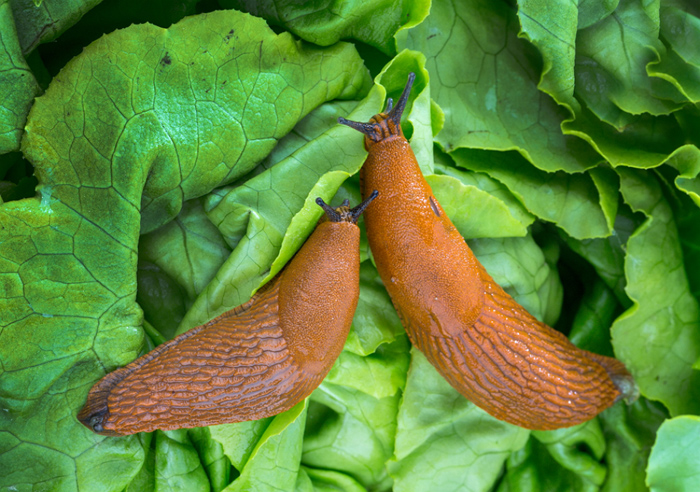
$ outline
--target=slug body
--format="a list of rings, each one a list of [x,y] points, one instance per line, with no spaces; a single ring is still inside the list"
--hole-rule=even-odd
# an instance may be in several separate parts
[[[368,239],[379,273],[411,341],[453,387],[474,403],[497,418],[530,429],[547,430],[576,425],[592,418],[622,397],[633,399],[636,386],[623,364],[612,358],[597,355],[577,348],[561,333],[538,321],[508,295],[483,268],[441,207],[424,178],[408,142],[404,137],[399,123],[413,80],[412,75],[396,107],[392,109],[390,99],[387,111],[374,116],[369,123],[352,122],[341,118],[340,122],[364,133],[368,156],[361,170],[362,190],[379,190],[380,196],[364,216]]]
[[[261,289],[246,303],[161,345],[130,364],[107,375],[90,390],[86,404],[77,418],[94,432],[107,435],[121,435],[253,420],[275,415],[290,408],[307,396],[320,384],[341,352],[351,325],[359,294],[359,229],[355,222],[376,194],[354,209],[349,209],[346,203],[335,211],[319,200],[327,215],[283,271]]]

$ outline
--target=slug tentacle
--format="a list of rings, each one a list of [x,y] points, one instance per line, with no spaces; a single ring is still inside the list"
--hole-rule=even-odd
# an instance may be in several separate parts
[[[325,220],[338,223],[339,222],[349,222],[353,224],[356,224],[362,214],[370,203],[378,196],[378,192],[375,190],[369,197],[355,207],[350,209],[348,200],[344,200],[340,207],[334,209],[325,203],[320,197],[316,199],[316,203],[323,208],[326,214]],[[323,222],[324,218],[321,219]]]
[[[392,137],[403,137],[403,133],[400,126],[400,121],[406,106],[415,77],[415,73],[410,73],[408,77],[408,81],[396,106],[393,106],[393,101],[390,97],[387,102],[387,108],[385,112],[376,115],[367,123],[358,122],[339,117],[338,122],[359,131],[365,135],[365,147],[369,150],[372,145]]]
[[[356,223],[360,216],[365,210],[367,207],[379,194],[377,190],[374,190],[365,200],[349,211],[355,222]]]
[[[317,205],[319,205],[324,211],[328,220],[332,222],[341,222],[342,218],[341,214],[329,205],[325,203],[325,202],[320,196],[316,200]]]
[[[391,119],[396,127],[400,127],[400,121],[408,101],[409,96],[412,88],[413,83],[415,79],[415,73],[411,72],[408,76],[407,82],[405,87],[400,98],[395,107],[389,110],[388,118]]]
[[[378,141],[382,139],[382,135],[381,128],[377,124],[373,123],[362,123],[346,119],[342,117],[339,117],[338,120],[339,123],[350,127],[364,134],[365,136],[373,141]]]
[[[619,399],[633,400],[638,395],[633,378],[620,361],[578,349],[561,333],[538,321],[496,284],[476,258],[435,198],[399,125],[414,78],[412,73],[400,99],[389,112],[376,115],[367,124],[351,122],[350,126],[364,133],[368,156],[361,170],[360,179],[363,196],[370,190],[379,190],[380,196],[364,216],[368,240],[379,273],[411,341],[452,386],[477,405],[496,417],[526,428],[544,430],[570,426],[589,420]]]
[[[319,197],[318,202],[332,219],[320,223],[285,269],[257,292],[250,301],[161,345],[130,364],[107,375],[90,390],[85,406],[78,415],[78,420],[95,432],[107,435],[121,435],[253,420],[275,415],[290,408],[309,395],[323,380],[343,348],[359,298],[359,229],[355,224],[358,217],[373,197],[352,210],[345,206],[332,210]]]
[[[389,97],[388,99],[387,97],[387,104],[384,113],[388,113],[392,110],[393,104],[393,99]]]

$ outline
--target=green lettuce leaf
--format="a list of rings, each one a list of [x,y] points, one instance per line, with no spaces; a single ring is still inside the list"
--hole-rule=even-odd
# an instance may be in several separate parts
[[[415,347],[411,352],[411,364],[405,393],[399,409],[395,457],[389,464],[390,472],[395,481],[394,490],[398,492],[431,490],[452,491],[463,490],[464,484],[469,482],[469,489],[475,491],[485,491],[490,489],[498,477],[505,461],[511,452],[521,449],[527,440],[530,431],[495,419],[468,401],[446,382]]]
[[[642,398],[630,406],[616,405],[601,414],[600,419],[608,446],[606,451],[605,460],[608,466],[608,473],[602,490],[606,492],[631,492],[645,490],[646,466],[656,435],[657,429],[668,415],[661,405]]]
[[[354,479],[344,474],[336,472],[324,470],[320,470],[304,467],[303,469],[307,474],[312,483],[309,489],[318,492],[364,492],[366,489]],[[297,485],[297,490],[301,490]]]
[[[517,38],[517,33],[508,26],[518,24],[515,15],[504,3],[473,0],[458,2],[440,0],[433,2],[430,15],[424,22],[408,31],[407,40],[398,47],[421,51],[427,58],[426,67],[430,73],[438,75],[431,77],[431,97],[443,108],[451,108],[445,115],[445,126],[435,139],[448,153],[460,147],[493,150],[517,150],[538,169],[549,171],[562,170],[577,172],[592,167],[596,162],[596,157],[590,147],[581,140],[561,134],[560,124],[569,114],[548,96],[538,91],[539,66],[533,58],[539,56],[527,43]],[[505,78],[499,74],[509,73]]]
[[[524,238],[480,239],[469,240],[469,245],[476,256],[492,277],[518,302],[537,318],[549,324],[554,324],[560,312],[562,299],[562,287],[557,274],[548,262],[545,254],[530,235]]]
[[[518,154],[510,152],[498,154],[479,150],[460,149],[450,154],[460,167],[484,173],[504,184],[522,203],[529,212],[544,220],[554,222],[570,235],[579,238],[605,237],[610,234],[615,211],[603,206],[609,199],[610,190],[599,190],[591,174],[569,174],[564,172],[550,173],[536,169]]]
[[[652,450],[647,471],[647,484],[652,491],[677,491],[681,492],[695,490],[700,486],[700,470],[697,463],[698,449],[698,436],[700,429],[700,423],[697,416],[682,416],[664,422],[658,432],[656,441]]]
[[[643,395],[663,402],[674,416],[685,413],[696,413],[700,411],[700,398],[691,390],[700,384],[700,372],[693,367],[700,355],[700,312],[697,299],[692,296],[683,267],[681,248],[671,209],[662,194],[658,182],[648,175],[636,170],[619,169],[623,197],[633,210],[643,213],[647,219],[627,240],[627,254],[625,260],[625,271],[628,281],[626,292],[635,304],[614,322],[612,329],[612,342],[616,354],[633,373]],[[662,291],[657,288],[660,284],[666,285]]]
[[[386,0],[370,2],[340,2],[328,0],[304,4],[293,2],[285,2],[238,0],[221,0],[221,4],[229,8],[236,8],[266,19],[271,24],[280,25],[306,41],[323,46],[329,46],[343,39],[351,38],[374,47],[389,55],[396,54],[394,35],[402,26],[408,27],[419,24],[428,14],[430,3],[424,0],[420,1],[403,0],[398,2]]]
[[[596,418],[579,426],[547,432],[533,431],[525,447],[511,454],[506,467],[506,473],[498,489],[499,492],[531,491],[542,490],[573,491],[596,491],[603,482],[606,475],[606,468],[599,461],[605,452],[605,439]]]
[[[184,429],[170,431],[156,431],[156,456],[168,456],[167,460],[156,460],[155,467],[155,487],[168,490],[178,490],[209,491],[209,481],[196,450],[188,437],[188,431]]]
[[[646,68],[648,64],[658,61],[661,54],[665,53],[665,47],[659,39],[659,1],[642,3],[632,0],[621,0],[614,14],[580,32],[577,38],[576,77],[577,94],[600,119],[620,129],[632,121],[631,115],[649,113],[654,115],[665,114],[680,107],[681,95],[671,84],[663,79],[647,77]]]
[[[524,0],[519,3],[518,15],[521,27],[520,36],[529,40],[541,51],[543,59],[543,66],[538,89],[551,95],[559,104],[578,109],[578,103],[573,96],[574,90],[574,66],[576,51],[576,36],[581,6],[570,2],[562,1]]]
[[[592,491],[696,490],[700,473],[696,453],[700,351],[698,303],[700,288],[700,211],[699,8],[693,0],[437,1],[274,3],[221,0],[223,6],[247,9],[268,21],[203,0],[104,1],[0,0],[0,175],[0,488],[11,490],[211,490],[288,491],[553,490]],[[402,125],[425,176],[448,215],[492,276],[535,316],[567,334],[581,348],[619,357],[635,376],[643,396],[632,406],[619,402],[585,425],[549,432],[532,432],[495,420],[460,396],[410,344],[374,265],[362,223],[360,299],[346,346],[325,380],[307,401],[280,415],[258,421],[114,438],[95,436],[74,419],[96,379],[179,333],[239,304],[284,267],[310,233],[320,213],[314,199],[360,201],[358,172],[366,155],[362,135],[336,122],[339,115],[364,122],[400,95],[409,71],[417,75]]]
[[[193,300],[201,293],[214,276],[231,251],[216,227],[210,222],[205,213],[202,200],[196,199],[184,202],[182,211],[175,219],[161,228],[155,233],[151,233],[141,236],[139,244],[139,260],[151,262],[156,265],[166,274],[175,280],[185,291],[188,299]]]
[[[266,491],[293,490],[300,470],[301,444],[301,438],[304,432],[307,408],[306,399],[288,411],[273,418],[258,441],[240,472],[240,476],[223,490],[228,492],[249,491],[247,490]]]
[[[23,128],[33,99],[39,92],[39,87],[35,77],[23,56],[14,21],[11,3],[7,0],[1,0],[0,5],[0,93],[5,95],[0,102],[0,154],[18,150]]]
[[[11,5],[23,53],[27,53],[33,50],[40,43],[51,41],[77,22],[82,16],[95,6],[99,4],[101,0],[43,0],[39,1],[33,0],[9,0],[7,4]]]

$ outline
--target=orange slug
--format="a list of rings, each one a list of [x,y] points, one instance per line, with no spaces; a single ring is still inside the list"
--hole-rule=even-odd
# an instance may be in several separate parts
[[[377,196],[376,191],[357,207],[350,209],[346,200],[340,208],[332,209],[319,198],[315,201],[326,211],[315,230],[287,266],[246,303],[161,345],[128,365],[107,375],[92,387],[78,419],[92,431],[105,435],[124,435],[161,429],[168,430],[260,419],[285,411],[309,395],[323,380],[339,355],[349,332],[359,296],[359,250],[360,232],[356,222],[369,203]]]
[[[403,135],[400,122],[415,75],[410,73],[407,84],[395,108],[389,98],[386,112],[373,116],[367,124],[339,118],[339,122],[362,132],[368,156],[361,170],[362,190],[379,190],[380,196],[364,216],[368,239],[377,268],[410,339],[447,381],[464,396],[496,418],[530,429],[547,430],[576,425],[592,418],[621,398],[634,399],[637,389],[632,377],[620,361],[578,349],[561,333],[538,321],[504,291],[484,269],[443,210],[423,177],[411,147]]]

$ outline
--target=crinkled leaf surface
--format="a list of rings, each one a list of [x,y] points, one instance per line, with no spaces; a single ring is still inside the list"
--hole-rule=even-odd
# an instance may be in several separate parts
[[[577,115],[576,120],[572,122],[566,122],[562,125],[566,132],[580,137],[590,142],[612,166],[617,166],[621,165],[640,168],[656,167],[668,160],[669,154],[686,152],[689,146],[683,146],[683,131],[675,117],[669,116],[660,116],[656,117],[646,114],[630,117],[623,129],[617,129],[610,125],[604,124],[587,108],[583,108],[581,113]]]
[[[572,491],[595,491],[602,483],[606,474],[605,467],[599,462],[605,450],[605,443],[601,429],[596,419],[578,426],[546,432],[533,431],[526,446],[512,454],[507,462],[506,473],[502,480],[498,489],[499,492],[521,492],[543,490]]]
[[[661,405],[642,398],[631,405],[615,405],[601,414],[600,418],[607,444],[605,460],[608,465],[608,473],[602,490],[606,492],[632,492],[645,490],[646,466],[656,435],[656,431],[667,415]]]
[[[20,43],[23,53],[27,53],[31,51],[40,43],[51,41],[77,22],[82,16],[102,0],[43,0],[38,2],[34,0],[9,0],[17,27]]]
[[[614,356],[610,340],[610,333],[609,329],[619,305],[614,293],[601,278],[598,278],[586,285],[586,289],[579,308],[576,313],[569,336],[570,340],[580,348],[599,354],[610,356]]]
[[[619,4],[619,0],[580,0],[578,4],[578,29],[584,29],[600,21],[609,15],[613,13]]]
[[[230,485],[223,490],[227,492],[233,492],[254,490],[263,492],[268,491],[293,490],[299,473],[302,436],[304,432],[307,404],[305,399],[288,411],[273,418],[256,445],[241,471],[241,475]]]
[[[184,202],[181,212],[177,217],[154,233],[142,235],[139,245],[139,259],[152,262],[157,265],[168,275],[176,280],[178,284],[184,288],[188,299],[194,300],[211,280],[225,259],[230,255],[231,251],[216,227],[207,219],[201,199],[197,199]]]
[[[1,0],[0,5],[0,91],[4,96],[0,102],[0,154],[2,154],[19,149],[21,135],[32,100],[39,92],[39,87],[34,75],[29,68],[23,56],[12,14],[11,3],[7,0]]]
[[[209,481],[196,450],[189,439],[187,430],[182,429],[171,431],[156,431],[156,457],[167,456],[167,460],[156,459],[155,468],[155,485],[157,489],[176,490],[209,491]]]
[[[627,255],[625,259],[625,273],[628,280],[626,291],[635,304],[614,323],[612,328],[613,344],[616,354],[632,370],[643,396],[662,401],[674,415],[700,412],[700,397],[694,390],[700,383],[700,372],[692,367],[700,355],[700,312],[697,299],[692,296],[683,267],[681,247],[670,207],[662,194],[658,183],[648,175],[636,170],[619,169],[623,197],[633,210],[641,212],[647,217],[643,225],[637,229],[627,242]]]
[[[606,474],[606,468],[599,462],[605,451],[605,442],[601,428],[596,418],[578,426],[546,432],[533,430],[532,437],[545,446],[548,452],[559,465],[573,476],[569,481],[574,483],[573,489],[584,489],[602,484]]]
[[[356,355],[365,356],[372,354],[383,344],[394,342],[398,336],[405,333],[377,271],[369,262],[365,262],[361,265],[360,274],[360,296],[357,309],[353,321],[353,326],[345,346],[346,350]]]
[[[574,88],[574,68],[576,40],[580,5],[564,0],[549,1],[543,0],[524,0],[519,3],[518,15],[521,26],[521,36],[531,41],[540,51],[543,57],[543,67],[539,89],[551,95],[558,103],[578,108],[578,102],[573,98]]]
[[[530,431],[496,420],[465,399],[441,377],[420,352],[413,347],[411,354],[411,362],[406,389],[399,411],[395,458],[389,465],[390,472],[395,481],[394,491],[462,491],[485,491],[490,490],[510,452],[523,448]]]
[[[625,290],[626,280],[624,265],[627,243],[630,236],[642,223],[642,219],[637,216],[626,206],[620,206],[615,221],[614,231],[609,237],[605,238],[576,240],[566,235],[562,234],[567,245],[575,252],[585,259],[595,270],[598,275],[614,293],[621,304],[625,307],[632,305]]]
[[[669,491],[688,492],[699,489],[700,484],[700,419],[696,416],[682,416],[664,422],[659,430],[649,461],[647,484],[653,492]]]
[[[302,4],[290,1],[285,2],[238,0],[221,0],[222,5],[246,11],[264,18],[272,24],[280,25],[305,40],[323,46],[331,45],[342,39],[354,39],[375,47],[387,54],[391,55],[396,53],[394,35],[404,24],[414,25],[419,24],[428,14],[430,2],[423,0],[419,1],[407,0],[384,0],[369,2],[327,0]]]
[[[148,24],[118,31],[95,42],[71,62],[53,83],[51,92],[37,101],[27,126],[24,151],[36,166],[44,187],[54,185],[53,195],[78,209],[85,198],[67,190],[77,185],[111,189],[113,198],[141,208],[143,232],[155,229],[178,213],[185,199],[197,197],[248,172],[300,118],[326,99],[353,93],[368,80],[353,49],[348,45],[335,45],[324,58],[322,51],[294,42],[289,34],[274,35],[260,19],[231,11],[188,18],[166,30]],[[76,164],[90,162],[115,167],[124,171],[88,175]],[[60,170],[53,176],[43,169],[50,163]],[[345,61],[346,65],[340,70],[327,60]],[[133,197],[132,185],[143,190],[142,197]],[[278,111],[277,106],[298,108],[291,111]]]
[[[462,184],[459,179],[449,176],[434,175],[428,177],[427,180],[444,210],[451,217],[456,217],[453,222],[466,238],[522,236],[526,234],[526,226],[512,216],[504,202],[475,186]],[[463,225],[458,224],[460,219],[466,220],[467,224]],[[468,219],[472,216],[480,217],[478,221]]]
[[[459,166],[475,171],[483,172],[506,185],[531,213],[545,220],[552,221],[572,236],[580,238],[603,237],[609,235],[614,215],[610,217],[610,211],[601,206],[605,197],[597,187],[589,174],[569,174],[564,172],[548,173],[537,169],[516,153],[497,153],[466,149],[459,149],[451,154]]]
[[[305,465],[323,469],[332,469],[346,473],[369,489],[386,489],[388,477],[385,464],[393,455],[399,394],[378,398],[356,389],[326,381],[312,394],[311,401],[309,427],[305,436],[303,460]],[[403,369],[405,374],[407,363],[407,358]],[[366,380],[367,385],[371,385],[371,380]],[[382,378],[378,373],[375,377]]]
[[[146,260],[139,260],[137,275],[137,301],[144,312],[144,328],[148,322],[166,339],[172,338],[176,330],[183,318],[190,302],[184,288],[156,264]]]
[[[222,445],[211,437],[211,428],[207,427],[188,429],[188,436],[193,444],[199,455],[203,466],[207,474],[211,487],[212,491],[217,492],[224,489],[230,482],[231,474],[231,464],[225,455]]]
[[[340,491],[347,492],[364,492],[366,489],[358,482],[347,475],[336,472],[324,470],[308,468],[304,467],[304,470],[307,474],[312,482],[313,490],[319,492],[336,492]]]
[[[496,281],[500,285],[535,317],[549,324],[554,324],[558,316],[561,306],[561,286],[556,273],[549,265],[542,249],[536,244],[531,235],[521,238],[495,238],[470,240],[469,245],[477,258]],[[551,293],[552,288],[560,293]]]
[[[633,0],[621,0],[614,13],[592,26],[579,32],[577,39],[576,76],[577,93],[600,119],[620,129],[632,120],[629,116],[644,113],[665,114],[680,107],[681,94],[666,80],[647,77],[646,65],[657,61],[661,53],[665,53],[665,47],[659,39],[659,11],[660,1],[640,2]]]
[[[511,193],[507,187],[496,180],[483,173],[465,171],[454,167],[454,163],[448,155],[441,153],[436,153],[436,162],[434,167],[436,174],[443,174],[457,178],[463,185],[472,185],[485,192],[493,198],[498,199],[507,208],[510,215],[519,222],[525,228],[533,223],[535,218],[515,196]],[[512,235],[521,236],[515,231],[520,231],[520,228],[516,226]]]
[[[540,68],[536,60],[537,55],[524,41],[517,38],[515,14],[503,3],[472,0],[461,2],[439,0],[432,3],[430,16],[422,23],[409,31],[404,47],[420,51],[427,56],[426,66],[431,75],[431,95],[445,112],[445,126],[437,137],[437,141],[447,152],[461,147],[494,150],[517,150],[539,169],[550,171],[560,170],[579,171],[594,166],[596,158],[590,147],[579,139],[562,135],[559,124],[567,117],[567,111],[559,106],[547,95],[537,90]]]
[[[34,179],[18,153],[0,156],[0,363],[0,485],[65,490],[243,489],[250,490],[533,490],[639,491],[692,489],[698,465],[679,451],[686,435],[693,436],[693,416],[667,422],[691,421],[681,432],[655,432],[668,413],[697,413],[697,324],[693,292],[697,293],[700,113],[696,110],[698,6],[691,0],[518,1],[472,2],[433,2],[429,18],[427,2],[279,4],[277,37],[259,20],[233,12],[186,19],[181,26],[207,25],[196,29],[137,26],[108,35],[71,61],[37,103],[28,124],[24,152],[36,166],[40,192],[30,200]],[[362,263],[359,306],[344,351],[313,400],[273,419],[172,433],[101,439],[79,426],[74,417],[94,379],[133,358],[181,330],[240,303],[287,262],[312,229],[319,212],[314,199],[359,201],[358,169],[365,155],[360,134],[335,124],[338,115],[365,121],[400,93],[409,70],[418,75],[402,126],[438,198],[492,275],[538,317],[568,333],[579,346],[624,358],[648,397],[631,406],[617,404],[586,426],[547,434],[527,432],[491,419],[462,398],[415,352],[408,375],[409,344],[371,260]],[[94,9],[75,28],[22,59],[22,50],[54,37],[86,11],[92,3],[12,0],[11,48],[12,69],[32,73],[44,84],[42,61],[53,74],[99,33],[146,20],[165,27],[187,13],[216,8],[215,2],[118,3],[122,11],[110,17],[109,2]],[[25,117],[13,111],[0,116],[16,147]],[[0,102],[4,109],[21,99],[25,116],[33,96],[22,90]],[[306,41],[326,39],[328,50],[293,41],[289,29]],[[245,19],[246,29],[211,20],[216,17]],[[364,98],[369,83],[362,60],[379,84]],[[361,59],[339,37],[358,39]],[[468,155],[483,167],[453,167]],[[363,235],[360,258],[371,257]]]

